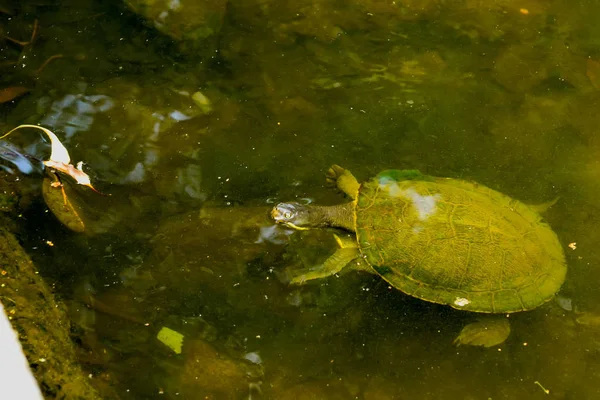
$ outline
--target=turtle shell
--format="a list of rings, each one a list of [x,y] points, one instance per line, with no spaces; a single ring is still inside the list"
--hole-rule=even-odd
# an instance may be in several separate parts
[[[507,313],[533,309],[551,299],[560,288],[566,276],[566,265],[563,250],[555,233],[531,207],[482,185],[454,179],[427,177],[415,171],[385,171],[361,185],[356,201],[356,229],[357,239],[362,255],[380,275],[394,287],[410,295],[430,302],[446,304],[458,309],[487,313]]]

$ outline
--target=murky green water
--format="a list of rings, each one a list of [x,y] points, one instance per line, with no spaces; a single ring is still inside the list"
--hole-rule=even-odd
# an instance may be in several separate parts
[[[1,14],[0,27],[7,36],[27,41],[36,19],[40,35],[31,47],[2,41],[2,87],[26,86],[29,94],[1,105],[2,132],[22,123],[42,124],[54,130],[69,148],[75,161],[83,160],[97,187],[111,197],[86,196],[91,226],[102,234],[76,234],[61,226],[39,197],[25,216],[23,242],[41,271],[70,309],[82,363],[105,393],[119,398],[412,399],[594,399],[600,394],[599,294],[598,212],[600,63],[599,2],[580,1],[420,2],[336,2],[332,1],[274,2],[246,0],[230,3],[219,39],[219,52],[209,58],[179,52],[176,44],[140,24],[140,19],[115,4],[64,1],[59,6],[29,2],[11,16]],[[273,226],[266,215],[274,202],[298,198],[333,205],[343,198],[325,185],[324,174],[333,162],[342,165],[364,180],[386,168],[417,169],[428,174],[476,181],[530,204],[560,199],[545,215],[565,248],[569,272],[559,298],[566,310],[556,304],[511,316],[512,332],[507,342],[489,349],[452,346],[453,339],[474,316],[407,297],[375,276],[353,272],[300,286],[287,285],[291,273],[323,262],[336,248],[330,232],[290,232]],[[184,334],[184,350],[179,356],[155,338],[162,326]],[[189,96],[198,90],[210,100],[212,111],[202,110]],[[32,133],[14,141],[31,145],[40,139]],[[38,146],[30,151],[41,158],[48,149]],[[24,184],[36,184],[40,175],[24,179]],[[36,72],[50,56],[61,55]],[[590,319],[575,322],[585,311]]]

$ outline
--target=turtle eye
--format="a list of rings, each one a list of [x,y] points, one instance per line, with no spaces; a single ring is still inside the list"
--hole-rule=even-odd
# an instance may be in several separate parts
[[[287,210],[284,214],[284,218],[286,219],[290,219],[292,217],[292,213],[288,211]]]

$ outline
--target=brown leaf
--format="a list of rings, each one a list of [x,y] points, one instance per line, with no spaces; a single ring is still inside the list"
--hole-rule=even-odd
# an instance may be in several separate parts
[[[6,103],[27,93],[31,90],[25,87],[19,86],[15,86],[11,87],[0,89],[0,103]]]
[[[80,185],[86,186],[99,194],[104,195],[93,187],[90,181],[90,177],[82,170],[83,163],[81,160],[75,168],[70,162],[70,156],[67,149],[53,132],[46,128],[36,125],[23,124],[16,127],[0,137],[2,139],[13,133],[15,131],[24,128],[32,128],[42,130],[49,138],[51,142],[51,155],[49,160],[42,162],[45,166],[70,176]]]
[[[42,191],[44,199],[49,208],[59,221],[70,229],[76,232],[83,232],[86,230],[86,226],[81,217],[82,210],[80,205],[72,202],[70,198],[66,195],[63,184],[56,185],[55,182],[59,182],[58,178],[52,179],[45,177],[42,186]]]
[[[46,167],[51,168],[55,170],[70,176],[79,184],[90,188],[95,191],[97,190],[91,185],[90,178],[87,174],[82,171],[82,163],[78,163],[78,167],[77,168],[70,164],[66,164],[62,162],[58,162],[51,159],[43,162]]]

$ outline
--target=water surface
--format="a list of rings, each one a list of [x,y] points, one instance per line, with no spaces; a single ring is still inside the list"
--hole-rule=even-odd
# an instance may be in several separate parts
[[[65,1],[52,6],[33,1],[0,20],[3,32],[12,37],[27,38],[37,19],[40,37],[26,49],[4,40],[2,85],[28,87],[29,94],[1,105],[2,131],[23,123],[41,124],[55,131],[110,199],[86,196],[91,220],[100,226],[98,235],[72,233],[47,212],[41,196],[27,214],[22,241],[46,278],[69,306],[84,365],[98,382],[124,399],[151,398],[382,399],[434,399],[597,398],[600,392],[597,318],[576,322],[581,313],[600,313],[597,208],[600,143],[597,138],[600,64],[599,3],[586,1],[462,2],[452,5],[441,2],[351,2],[341,5],[334,1],[272,2],[247,0],[230,3],[214,56],[186,53],[117,4]],[[407,297],[374,275],[350,272],[301,286],[289,286],[289,274],[322,263],[336,248],[330,232],[295,232],[273,227],[266,214],[274,202],[293,199],[333,205],[344,198],[325,185],[325,171],[336,162],[364,180],[385,169],[417,169],[427,174],[476,181],[529,204],[560,200],[544,215],[565,248],[569,271],[559,298],[565,309],[556,304],[511,316],[512,333],[507,342],[489,349],[452,346],[453,337],[475,316]],[[155,339],[163,325],[184,335],[184,352],[179,356]],[[46,150],[33,135],[15,140],[42,159]],[[211,111],[198,107],[190,95],[199,91],[210,100]],[[61,54],[38,72],[49,57]]]

